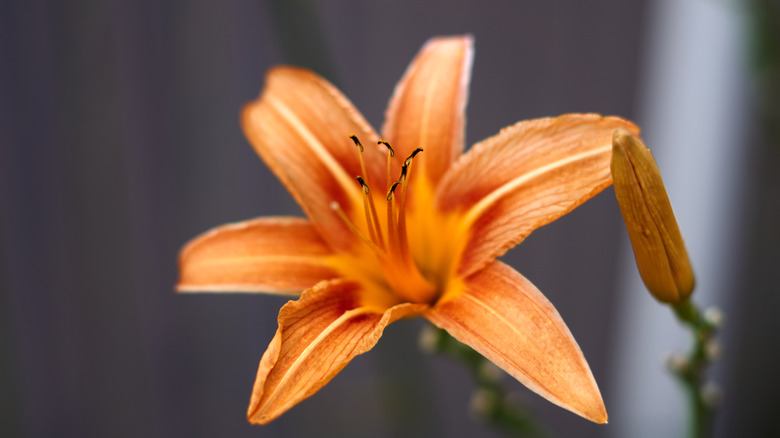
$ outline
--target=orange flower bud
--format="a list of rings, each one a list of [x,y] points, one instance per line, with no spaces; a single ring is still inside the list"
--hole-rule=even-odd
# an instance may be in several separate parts
[[[687,253],[658,168],[649,149],[639,140],[623,130],[619,129],[614,132],[611,168],[615,192],[628,232],[641,278],[655,298],[665,303],[677,303],[687,298],[693,290],[695,281]]]

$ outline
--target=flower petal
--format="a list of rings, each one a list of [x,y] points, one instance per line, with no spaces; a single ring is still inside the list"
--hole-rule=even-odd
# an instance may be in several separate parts
[[[606,423],[607,415],[597,385],[579,347],[555,308],[529,281],[510,267],[495,260],[483,270],[465,280],[460,291],[452,291],[431,308],[424,313],[425,317],[460,341],[470,346],[532,390],[553,403],[597,423]]]
[[[435,185],[451,164],[462,153],[464,146],[465,110],[467,100],[473,54],[473,37],[465,36],[433,38],[426,43],[408,68],[395,90],[386,114],[386,121],[382,131],[384,136],[397,150],[399,155],[405,159],[417,146],[425,150],[419,158],[424,164],[417,168],[423,168],[429,182]]]
[[[618,127],[637,135],[639,129],[631,122],[615,117],[605,117],[594,114],[568,114],[557,117],[523,121],[504,129],[497,135],[477,144],[454,165],[441,181],[435,200],[437,208],[442,212],[463,215],[460,233],[465,244],[458,270],[459,275],[466,276],[474,272],[521,241],[535,229],[548,223],[569,212],[611,184],[610,167],[612,133]]]
[[[189,242],[182,250],[179,257],[180,277],[177,287],[178,291],[239,292],[261,292],[298,295],[303,290],[311,287],[323,280],[335,278],[339,275],[327,263],[333,252],[309,222],[302,218],[284,217],[269,217],[221,226],[205,233]]]
[[[395,320],[413,313],[421,313],[427,306],[406,303],[383,309],[361,303],[362,289],[358,283],[341,280],[324,282],[304,292],[299,300],[288,302],[279,312],[279,329],[261,360],[247,415],[250,422],[258,424],[268,423],[304,399],[312,395],[326,384],[356,356],[370,350],[377,342],[386,326]]]
[[[348,100],[334,87],[322,78],[309,71],[290,67],[278,67],[267,72],[265,88],[259,99],[246,105],[242,114],[242,124],[245,134],[256,151],[292,194],[324,238],[335,248],[350,252],[359,246],[359,241],[330,207],[335,201],[358,226],[363,225],[361,190],[354,177],[362,174],[357,149],[349,136],[354,133],[366,146],[363,155],[366,164],[368,184],[372,187],[385,187],[386,171],[383,163],[386,152],[376,145],[377,135]]]

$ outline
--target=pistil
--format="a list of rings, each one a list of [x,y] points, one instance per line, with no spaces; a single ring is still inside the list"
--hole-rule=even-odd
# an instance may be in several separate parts
[[[344,212],[339,203],[334,201],[330,205],[331,209],[336,213],[349,229],[377,254],[381,254],[382,250],[371,240],[366,237],[350,220]]]

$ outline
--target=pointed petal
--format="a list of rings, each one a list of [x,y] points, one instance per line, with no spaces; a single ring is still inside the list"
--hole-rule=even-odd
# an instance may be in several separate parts
[[[425,317],[460,341],[470,346],[532,390],[553,403],[597,423],[606,423],[607,415],[597,385],[579,347],[555,308],[527,279],[505,264],[496,261],[463,282],[461,290],[453,291],[424,313]]]
[[[594,114],[568,114],[557,117],[523,121],[504,129],[497,135],[477,144],[452,167],[439,185],[435,200],[437,208],[444,213],[462,214],[461,234],[465,243],[458,273],[466,277],[520,242],[535,229],[548,223],[569,212],[611,184],[610,165],[612,133],[618,127],[638,135],[638,128],[630,122],[616,117],[604,117]]]
[[[419,159],[424,163],[421,167],[434,186],[450,165],[463,151],[465,120],[465,114],[473,55],[473,39],[470,35],[462,36],[433,38],[426,43],[408,68],[395,90],[386,114],[386,122],[382,130],[384,136],[398,151],[398,156],[407,157],[417,146],[424,150]]]
[[[369,186],[385,188],[384,152],[376,145],[377,135],[352,105],[336,88],[320,77],[306,70],[280,66],[268,71],[264,90],[259,99],[246,105],[242,114],[242,124],[245,134],[256,151],[292,194],[324,238],[335,248],[350,252],[360,242],[331,209],[331,203],[337,202],[349,217],[359,225],[362,211],[361,189],[354,177],[362,174],[357,148],[349,137],[354,132],[366,147],[363,156],[366,162]]]
[[[332,250],[322,239],[311,224],[306,219],[290,217],[270,217],[256,219],[215,228],[190,241],[182,250],[179,257],[180,277],[176,290],[190,292],[194,291],[217,292],[260,292],[297,295],[321,281],[338,277],[338,273],[329,266],[329,258],[333,256]]]
[[[426,306],[405,303],[386,309],[361,304],[362,289],[359,283],[338,280],[322,283],[304,292],[299,300],[288,302],[281,310],[279,316],[279,329],[261,360],[247,415],[250,422],[258,424],[269,423],[299,402],[312,395],[327,383],[356,356],[370,350],[377,342],[386,326],[397,319],[415,313],[421,313]]]

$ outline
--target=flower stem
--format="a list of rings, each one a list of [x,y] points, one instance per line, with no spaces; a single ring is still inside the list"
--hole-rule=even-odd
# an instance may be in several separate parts
[[[704,381],[706,371],[717,353],[717,345],[713,339],[717,330],[721,318],[719,312],[715,310],[711,312],[713,316],[706,318],[691,301],[687,299],[671,306],[679,321],[687,327],[693,334],[693,345],[687,356],[670,360],[670,370],[686,390],[689,400],[690,417],[689,434],[690,438],[703,438],[711,436],[715,405],[717,401],[715,395],[706,385]]]
[[[465,365],[472,375],[477,386],[472,397],[470,410],[478,419],[512,436],[535,438],[543,438],[548,436],[537,423],[527,408],[519,403],[507,394],[501,383],[502,371],[476,351],[453,338],[444,330],[428,325],[424,329],[420,337],[420,345],[423,350],[447,356],[460,362]]]

